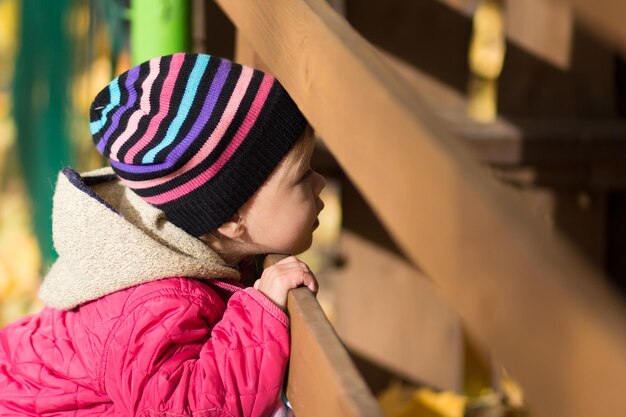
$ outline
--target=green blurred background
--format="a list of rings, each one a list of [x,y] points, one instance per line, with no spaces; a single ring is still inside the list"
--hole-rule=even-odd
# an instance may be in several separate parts
[[[189,0],[132,0],[83,0],[0,0],[0,326],[39,308],[35,295],[41,278],[57,256],[53,248],[51,216],[53,191],[58,171],[65,166],[73,166],[82,171],[102,166],[104,161],[92,146],[88,126],[90,101],[111,79],[134,63],[139,63],[154,56],[187,50],[189,42]],[[132,42],[135,52],[131,55],[130,46]]]

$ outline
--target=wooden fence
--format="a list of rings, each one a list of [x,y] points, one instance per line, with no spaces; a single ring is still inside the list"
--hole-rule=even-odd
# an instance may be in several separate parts
[[[626,407],[626,310],[622,300],[607,288],[601,275],[581,259],[564,240],[545,231],[503,186],[496,182],[447,129],[440,125],[418,95],[382,60],[377,51],[322,0],[217,1],[255,53],[282,82],[407,256],[422,268],[458,310],[467,328],[488,347],[522,386],[534,416],[622,416]],[[328,378],[334,378],[342,371],[329,362],[321,363],[315,373],[291,373],[290,382],[307,388],[290,398],[299,417],[310,415],[366,415],[329,409],[297,408],[306,397],[319,398]],[[294,344],[291,367],[297,367],[303,358],[320,358],[321,343],[297,343],[306,332],[308,308],[290,297]]]

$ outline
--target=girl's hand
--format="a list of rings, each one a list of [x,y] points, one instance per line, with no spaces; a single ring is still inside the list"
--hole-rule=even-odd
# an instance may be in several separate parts
[[[261,278],[254,283],[254,288],[262,292],[271,300],[282,309],[286,311],[287,297],[287,293],[292,289],[302,286],[306,286],[316,295],[319,287],[314,275],[306,264],[293,256],[290,256],[265,269],[262,274]]]

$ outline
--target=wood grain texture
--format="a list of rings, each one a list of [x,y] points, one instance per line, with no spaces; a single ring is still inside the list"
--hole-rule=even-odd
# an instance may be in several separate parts
[[[350,350],[397,374],[422,385],[463,393],[463,335],[458,315],[445,301],[433,283],[428,280],[408,262],[353,232],[344,231],[341,241],[341,252],[347,261],[345,266],[335,274],[337,305],[335,328]],[[346,216],[350,216],[350,211],[344,211]]]
[[[626,4],[620,0],[528,0],[524,1],[512,1],[507,4],[507,36],[518,45],[556,66],[565,70],[569,64],[573,33],[574,15],[591,31],[624,55],[626,51],[626,27],[623,23],[626,13]],[[453,9],[466,15],[472,14],[476,6],[477,2],[473,0],[438,0]]]
[[[506,35],[509,40],[525,50],[559,68],[567,69],[570,62],[573,32],[573,16],[571,4],[561,1],[531,0],[506,2]],[[468,17],[472,16],[478,3],[474,0],[437,0],[452,9]]]
[[[419,97],[378,57],[377,52],[322,0],[277,1],[217,1],[292,95],[361,192],[365,196],[405,253],[425,270],[459,311],[469,329],[488,347],[522,385],[535,415],[580,417],[593,415],[622,416],[626,403],[622,390],[626,383],[626,310],[621,299],[604,285],[603,277],[578,256],[568,243],[544,230],[521,205],[486,173],[458,142],[437,123]]]
[[[621,0],[597,0],[593,1],[579,0],[565,0],[566,3],[572,4],[576,15],[589,29],[602,38],[620,52],[623,56],[626,55],[626,25],[624,25],[624,19],[626,16],[626,3]],[[563,2],[564,0],[548,0],[554,2]]]
[[[312,293],[306,288],[299,288],[289,293],[288,306],[291,323],[291,334],[292,342],[290,363],[288,374],[287,396],[291,402],[297,417],[337,416],[348,417],[383,417],[382,410],[358,373],[347,352],[339,340]]]
[[[380,407],[355,367],[345,348],[339,339],[312,292],[307,288],[298,288],[289,292],[287,306],[290,319],[291,343],[291,353],[288,373],[287,396],[297,417],[341,416],[346,417],[383,417]],[[287,255],[271,254],[265,257],[264,269],[284,259]]]
[[[464,96],[435,78],[382,50],[378,50],[380,56],[406,81],[406,88],[411,88],[425,100],[440,124],[454,136],[469,146],[479,160],[497,166],[539,166],[544,169],[560,167],[564,173],[563,178],[568,180],[568,185],[580,188],[598,187],[605,188],[626,188],[626,166],[623,162],[626,151],[626,121],[613,117],[559,118],[535,117],[527,118],[499,116],[494,123],[485,124],[471,120],[466,114],[467,103]],[[585,174],[584,178],[579,178],[581,171]],[[600,174],[607,170],[610,175]]]

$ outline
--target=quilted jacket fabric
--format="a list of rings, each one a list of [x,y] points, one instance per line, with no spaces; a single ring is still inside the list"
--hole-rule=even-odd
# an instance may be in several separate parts
[[[105,171],[82,177],[72,170],[65,170],[59,178],[54,204],[54,237],[59,259],[46,278],[40,294],[47,306],[40,314],[13,323],[0,331],[0,416],[269,416],[279,405],[278,400],[289,353],[288,316],[261,293],[251,288],[244,288],[236,282],[238,272],[227,265],[201,242],[166,222],[160,212],[138,200]],[[182,273],[170,274],[172,265]]]

